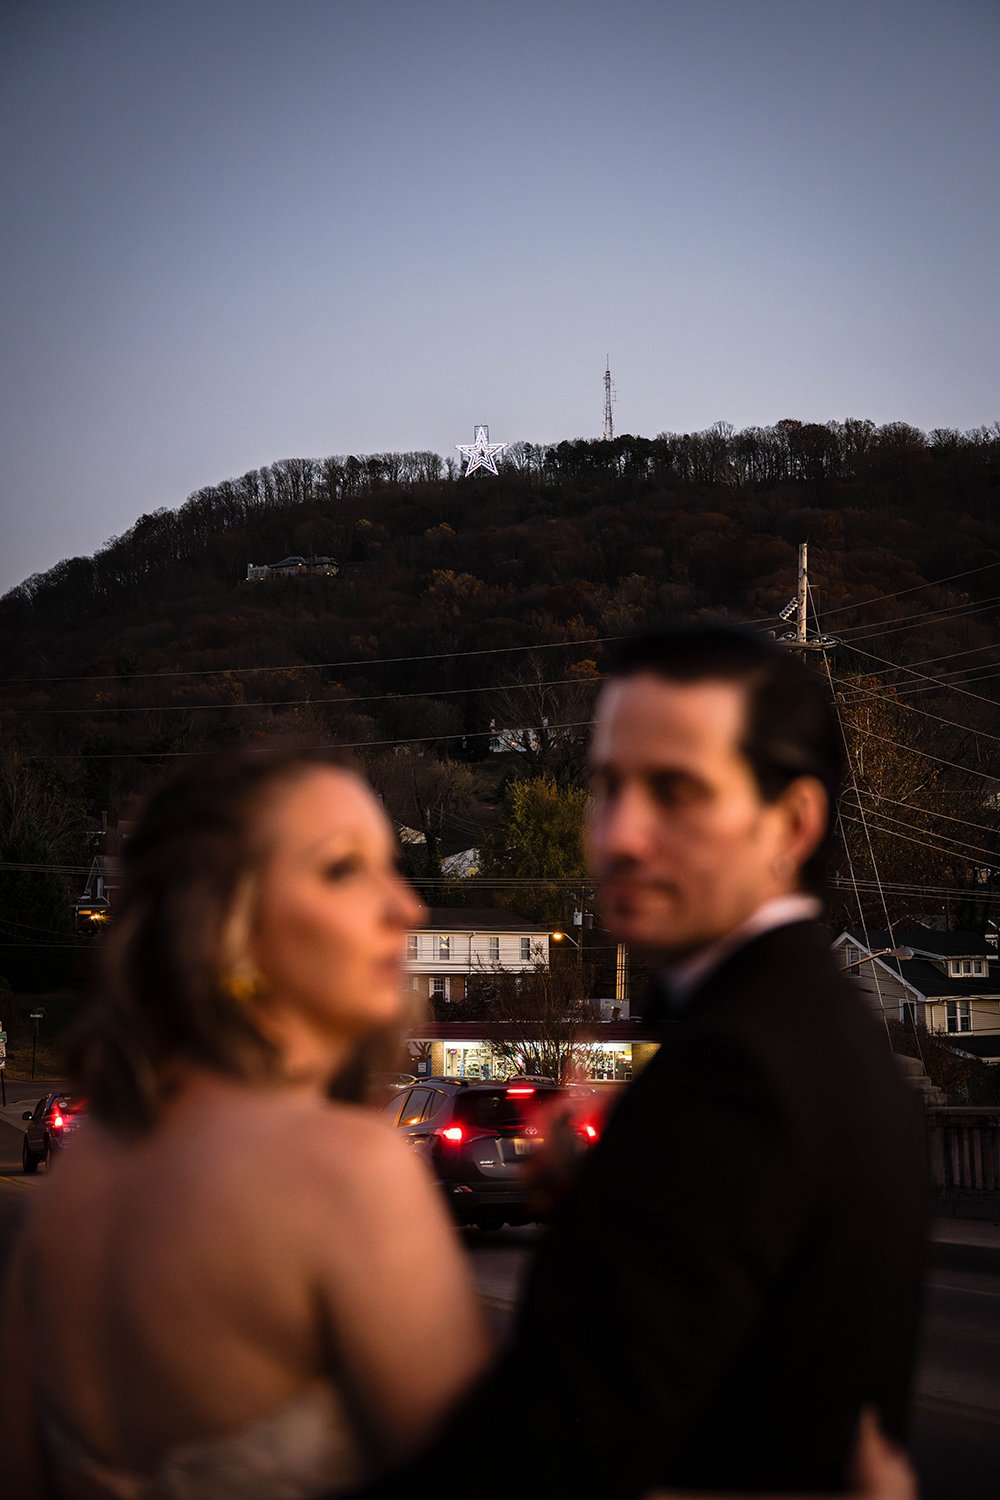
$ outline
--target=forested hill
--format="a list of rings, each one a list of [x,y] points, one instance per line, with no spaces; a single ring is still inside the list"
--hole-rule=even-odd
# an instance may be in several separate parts
[[[441,574],[468,575],[462,623],[474,635],[496,618],[518,643],[535,638],[519,624],[539,608],[601,628],[606,610],[634,606],[715,606],[767,616],[791,581],[789,549],[806,536],[815,544],[827,608],[958,571],[971,553],[997,545],[993,522],[1000,485],[1000,424],[966,434],[855,420],[821,426],[790,421],[736,433],[724,423],[697,434],[510,446],[499,476],[458,477],[454,463],[429,452],[286,460],[200,490],[178,509],[143,514],[125,535],[113,538],[94,556],[68,559],[0,597],[0,626],[9,664],[18,677],[91,672],[135,653],[148,671],[199,666],[189,652],[230,651],[247,594],[234,595],[250,561],[267,562],[289,554],[333,554],[344,568],[341,583],[288,597],[257,597],[252,614],[274,616],[267,640],[253,643],[277,662],[316,659],[315,642],[297,625],[321,599],[326,625],[377,622],[379,650],[455,627],[454,608]],[[421,604],[396,618],[398,604]]]
[[[459,759],[475,780],[459,797],[470,843],[479,836],[495,802],[497,756],[489,757],[490,722],[509,733],[548,721],[550,732],[527,742],[517,764],[567,785],[576,778],[604,641],[649,616],[709,609],[772,625],[795,591],[797,546],[807,539],[821,627],[841,640],[832,667],[856,713],[890,715],[866,744],[869,767],[880,747],[914,745],[968,770],[963,784],[995,772],[996,684],[989,673],[1000,605],[1000,426],[967,434],[856,420],[822,426],[793,421],[737,433],[721,424],[701,434],[511,446],[499,474],[463,477],[432,453],[285,461],[199,491],[177,510],[147,514],[91,558],[72,558],[0,599],[0,635],[7,676],[0,689],[3,752],[40,767],[89,812],[116,815],[151,767],[178,753],[294,728],[313,742],[359,745],[375,768],[401,744],[425,746],[424,772]],[[290,554],[335,557],[340,575],[245,583],[248,563],[273,563]],[[926,798],[939,772],[928,759],[926,775],[896,787],[898,804]],[[413,791],[415,803],[444,810],[451,794]],[[982,822],[987,781],[979,781],[974,823]],[[450,764],[441,786],[461,781]]]

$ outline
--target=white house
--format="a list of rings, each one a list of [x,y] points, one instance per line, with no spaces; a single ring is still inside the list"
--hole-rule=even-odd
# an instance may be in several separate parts
[[[468,976],[501,967],[515,972],[549,965],[549,929],[500,908],[430,908],[425,926],[407,935],[406,967],[413,997],[423,1000],[461,1001],[466,997]]]

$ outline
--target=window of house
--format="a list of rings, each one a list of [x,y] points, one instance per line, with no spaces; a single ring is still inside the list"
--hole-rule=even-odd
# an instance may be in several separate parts
[[[417,934],[411,934],[407,936],[407,959],[414,960],[418,958],[419,954],[419,938]]]
[[[451,936],[439,936],[437,940],[438,950],[438,958],[445,960],[450,959],[451,955]]]
[[[529,961],[531,957],[531,941],[529,937],[521,937],[519,941],[520,949],[520,959],[523,961]]]
[[[845,945],[845,955],[847,970],[853,975],[859,975],[860,950],[858,946],[849,943]]]
[[[450,982],[448,978],[442,976],[432,977],[431,986],[431,994],[432,998],[446,1000],[450,998]]]
[[[971,1006],[969,1000],[949,1000],[946,1007],[947,1017],[947,1032],[952,1033],[963,1033],[972,1031],[971,1014]]]
[[[909,1026],[916,1027],[917,1021],[917,1006],[915,1001],[909,1000],[901,1000],[899,1010],[899,1017],[900,1021]]]
[[[500,940],[498,936],[490,936],[488,939],[488,952],[489,960],[494,963],[499,962],[500,954]]]

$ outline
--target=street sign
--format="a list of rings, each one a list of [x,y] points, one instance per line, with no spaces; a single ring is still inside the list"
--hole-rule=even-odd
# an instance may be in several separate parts
[[[44,1016],[44,1010],[40,1010],[29,1013],[29,1017],[34,1020],[41,1020]]]

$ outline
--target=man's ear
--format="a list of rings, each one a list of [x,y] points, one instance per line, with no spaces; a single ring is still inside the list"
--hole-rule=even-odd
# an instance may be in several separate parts
[[[779,799],[784,815],[786,842],[784,856],[799,872],[822,842],[827,830],[829,813],[829,799],[826,789],[818,778],[804,775],[798,777],[785,788]]]

